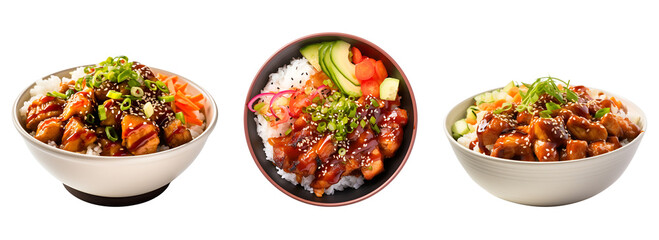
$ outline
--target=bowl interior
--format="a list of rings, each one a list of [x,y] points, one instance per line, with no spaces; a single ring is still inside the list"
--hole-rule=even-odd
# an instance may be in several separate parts
[[[416,106],[413,93],[405,76],[396,63],[383,51],[373,44],[360,38],[343,34],[317,34],[300,39],[284,47],[266,62],[256,77],[247,96],[246,103],[254,96],[260,93],[269,79],[271,73],[277,72],[278,68],[289,64],[293,58],[302,58],[299,49],[308,44],[319,42],[337,40],[343,40],[360,49],[364,55],[383,61],[390,76],[402,80],[398,92],[402,96],[401,107],[408,111],[409,120],[404,130],[404,141],[394,157],[384,160],[385,171],[371,180],[365,180],[364,184],[358,189],[347,188],[342,191],[337,191],[332,195],[326,195],[320,198],[298,186],[294,185],[281,177],[273,163],[266,159],[263,143],[256,131],[255,114],[245,108],[245,120],[247,140],[252,155],[266,177],[276,186],[285,193],[294,198],[307,203],[327,206],[349,204],[366,198],[378,191],[388,183],[398,172],[405,162],[410,151],[414,140],[416,127]]]

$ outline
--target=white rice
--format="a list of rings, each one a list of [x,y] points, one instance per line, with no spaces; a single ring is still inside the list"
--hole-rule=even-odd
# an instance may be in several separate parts
[[[60,78],[54,75],[44,79],[40,79],[35,82],[35,86],[29,90],[31,98],[24,102],[23,106],[19,110],[21,117],[26,117],[28,107],[36,100],[44,96],[49,92],[61,90],[61,84],[66,84],[72,81],[76,80],[85,76],[84,67],[79,67],[69,73],[71,76],[70,78],[64,77]],[[193,125],[189,128],[191,135],[193,139],[199,136],[204,130],[206,126],[205,115],[200,111],[196,111],[196,117],[203,122],[201,126]],[[87,147],[87,151],[80,152],[89,155],[93,155],[100,156],[102,149],[100,143],[96,143]],[[169,146],[162,144],[158,146],[157,152],[168,150]],[[47,144],[58,149],[57,143],[53,141],[49,141]],[[37,132],[33,131],[29,133],[34,137]]]
[[[269,80],[261,93],[276,92],[293,88],[302,88],[313,74],[316,72],[312,65],[304,58],[292,60],[289,65],[279,68],[277,72],[269,75]],[[257,132],[262,139],[267,160],[273,162],[273,147],[268,142],[268,138],[283,136],[285,132],[289,129],[294,120],[289,120],[289,122],[280,124],[274,127],[270,127],[268,123],[263,116],[258,114],[255,119],[257,126]],[[339,182],[331,186],[325,190],[325,194],[332,195],[336,191],[341,191],[348,187],[358,188],[365,182],[362,176],[357,177],[353,176],[343,176]],[[282,169],[277,168],[279,176],[295,185],[300,184],[306,190],[313,194],[313,189],[310,185],[315,177],[313,175],[301,178],[301,182],[297,182],[295,174],[286,172]],[[269,103],[271,96],[261,98],[267,103]]]

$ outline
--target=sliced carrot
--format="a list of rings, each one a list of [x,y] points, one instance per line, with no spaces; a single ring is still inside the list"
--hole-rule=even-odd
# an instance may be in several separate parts
[[[484,102],[480,104],[479,103],[478,108],[485,111],[489,111],[489,110],[493,104],[491,103]]]
[[[177,108],[183,108],[188,109],[191,111],[196,111],[200,109],[198,106],[193,103],[188,102],[179,98],[178,97],[175,101],[175,106],[176,104]]]
[[[175,84],[175,88],[178,93],[178,91],[185,92],[186,89],[188,85],[188,83],[185,83],[181,84]]]
[[[177,105],[177,111],[182,112],[185,114],[192,116],[197,116],[194,113],[195,110],[192,109],[187,107],[188,106],[181,105]]]
[[[203,122],[197,118],[196,117],[192,117],[190,118],[186,117],[186,119],[187,123],[196,125],[200,125],[199,126],[203,124]]]
[[[180,102],[191,107],[197,108],[193,110],[199,110],[196,105],[181,92],[179,91],[178,90],[176,96],[175,101]]]
[[[468,124],[472,125],[476,124],[476,119],[472,119],[468,118],[465,120]]]
[[[618,108],[618,109],[622,109],[622,102],[615,98],[616,97],[611,97],[610,100],[613,101]]]
[[[167,76],[163,74],[157,73],[156,78],[162,81],[168,77],[169,76]]]
[[[360,83],[367,80],[372,78],[374,76],[375,72],[374,60],[369,58],[367,58],[355,65],[355,76]]]
[[[188,98],[190,99],[190,100],[194,102],[198,102],[204,99],[204,98],[203,94],[200,93],[196,95]]]
[[[197,106],[200,110],[204,108],[204,105],[201,103],[197,102],[193,102],[195,106]]]

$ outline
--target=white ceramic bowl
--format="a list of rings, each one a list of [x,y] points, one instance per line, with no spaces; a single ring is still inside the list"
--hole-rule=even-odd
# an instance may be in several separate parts
[[[569,204],[589,198],[599,193],[611,185],[621,176],[633,157],[645,133],[647,126],[647,120],[643,112],[637,106],[623,98],[607,93],[607,95],[614,96],[622,101],[628,108],[630,112],[640,117],[639,126],[643,131],[637,138],[621,148],[605,154],[577,160],[554,162],[526,162],[492,157],[472,151],[458,143],[451,135],[451,127],[454,122],[465,117],[466,109],[473,104],[475,95],[461,102],[450,111],[445,119],[444,128],[445,133],[459,161],[473,180],[490,193],[505,200],[522,204],[538,206],[552,206]]]
[[[29,90],[35,85],[34,83],[24,90],[15,101],[12,112],[14,125],[27,144],[28,148],[41,165],[61,182],[74,189],[85,193],[102,197],[116,198],[129,197],[147,193],[167,185],[186,169],[193,161],[201,151],[208,137],[213,130],[217,120],[217,107],[210,94],[191,81],[179,75],[179,81],[187,82],[190,94],[202,93],[205,98],[204,111],[207,125],[205,131],[195,139],[183,145],[167,150],[155,153],[137,156],[114,157],[86,155],[67,151],[44,144],[31,136],[25,128],[25,119],[19,114],[19,110],[25,101],[30,99]],[[69,77],[68,73],[76,68],[72,68],[52,74],[61,77]],[[160,69],[152,68],[153,72],[169,75],[177,75]]]

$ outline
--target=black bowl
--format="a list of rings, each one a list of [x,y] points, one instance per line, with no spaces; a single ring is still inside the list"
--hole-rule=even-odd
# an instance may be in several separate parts
[[[322,206],[339,206],[354,203],[365,199],[373,195],[385,187],[400,171],[409,157],[415,139],[417,122],[417,109],[414,95],[408,80],[398,65],[389,55],[376,45],[362,38],[342,33],[319,33],[300,38],[288,44],[275,53],[259,70],[251,85],[245,100],[244,121],[246,140],[254,161],[264,175],[270,182],[284,193],[297,200],[310,204]],[[266,159],[263,143],[256,131],[255,114],[248,110],[247,105],[250,99],[260,93],[269,79],[271,73],[277,72],[278,68],[289,64],[293,58],[301,58],[300,48],[308,44],[335,40],[343,40],[360,49],[363,54],[378,60],[382,60],[386,67],[390,77],[400,79],[399,93],[402,97],[401,108],[407,110],[409,119],[404,131],[404,141],[394,157],[384,160],[385,170],[371,180],[365,180],[364,184],[358,189],[348,188],[341,191],[335,191],[333,195],[326,195],[322,197],[317,197],[299,185],[294,185],[281,177],[273,163]]]

